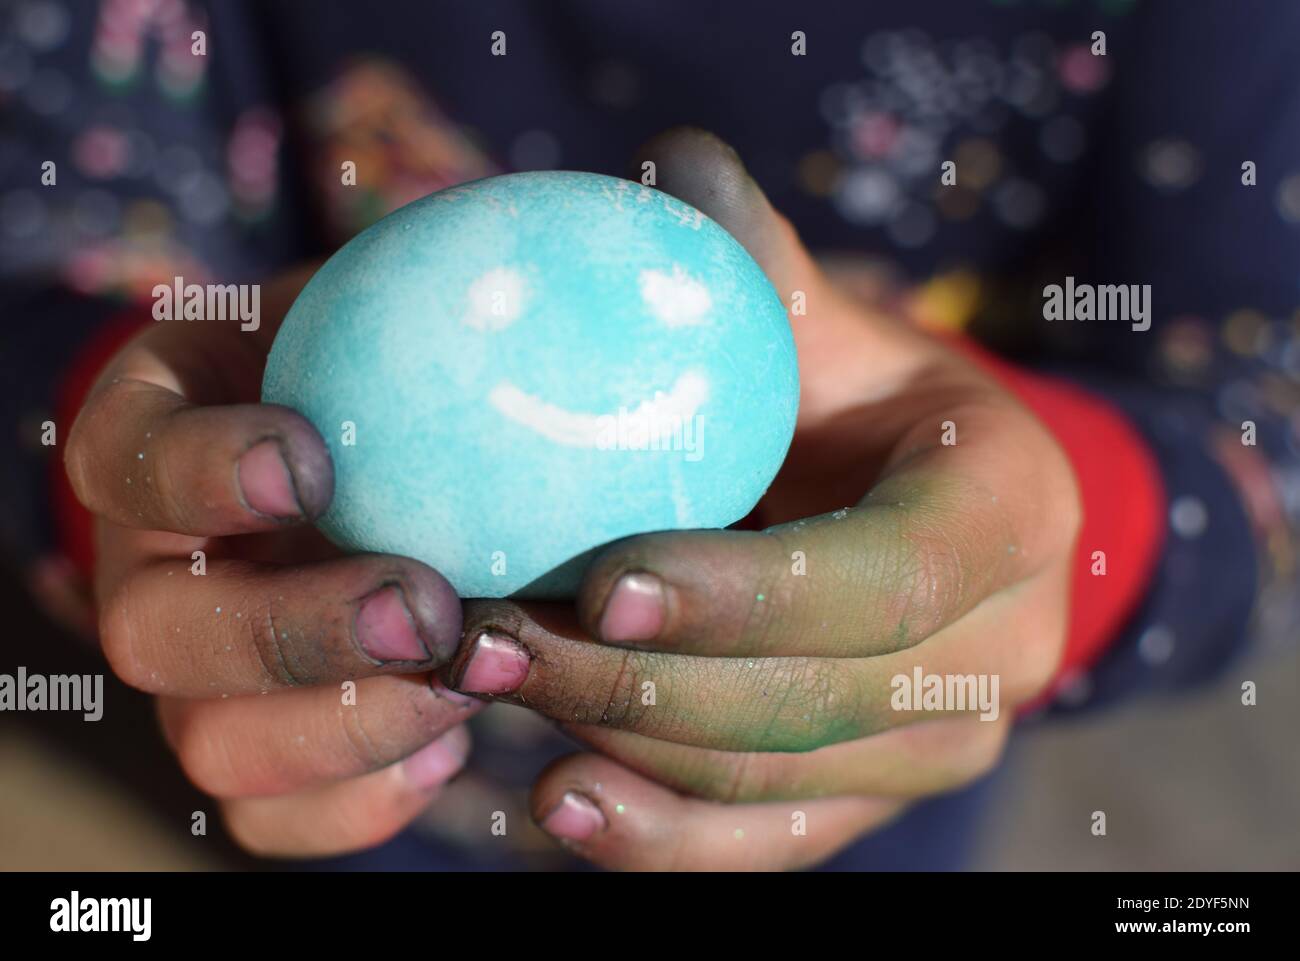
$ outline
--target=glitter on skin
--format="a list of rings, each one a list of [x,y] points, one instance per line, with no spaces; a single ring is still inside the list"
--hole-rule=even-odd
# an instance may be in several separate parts
[[[744,840],[744,833],[743,829],[737,828],[734,832],[734,836],[736,840]]]
[[[621,814],[625,813],[625,804],[620,803],[615,806],[616,813]]]

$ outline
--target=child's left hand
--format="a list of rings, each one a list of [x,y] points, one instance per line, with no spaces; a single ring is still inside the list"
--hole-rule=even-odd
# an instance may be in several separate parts
[[[766,531],[659,532],[616,543],[590,565],[575,611],[567,605],[473,602],[466,611],[466,640],[449,673],[451,686],[521,704],[546,714],[599,752],[569,756],[549,768],[534,787],[533,810],[541,825],[583,856],[608,867],[653,869],[789,868],[817,862],[889,818],[912,800],[960,786],[988,770],[1000,756],[1016,707],[1042,690],[1055,669],[1065,636],[1072,547],[1081,518],[1075,481],[1064,454],[1034,416],[975,366],[918,331],[853,301],[829,282],[726,145],[699,131],[674,131],[648,145],[643,156],[657,163],[659,186],[702,209],[732,232],[761,263],[788,308],[795,290],[806,293],[807,315],[792,318],[800,360],[801,408],[794,446],[760,508]],[[895,710],[893,677],[923,675],[990,675],[998,679],[996,721],[966,713]]]

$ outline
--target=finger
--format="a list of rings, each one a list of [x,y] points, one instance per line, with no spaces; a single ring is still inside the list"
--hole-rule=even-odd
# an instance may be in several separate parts
[[[786,754],[729,752],[696,748],[593,725],[564,725],[565,731],[589,747],[640,774],[679,793],[727,803],[747,803],[793,800],[803,797],[867,796],[910,800],[956,789],[990,772],[1002,755],[1010,729],[1010,717],[1004,716],[990,722],[962,717],[931,720],[805,753]]]
[[[963,714],[997,717],[1041,688],[1059,656],[1060,644],[1041,642],[1062,635],[1059,594],[1035,591],[1029,604],[1015,592],[1001,592],[967,617],[914,648],[868,658],[762,657],[745,658],[709,657],[612,648],[589,640],[565,604],[517,604],[507,601],[473,601],[465,608],[465,643],[442,675],[451,688],[526,706],[562,723],[601,725],[687,745],[726,751],[806,752],[940,716]],[[926,683],[939,694],[924,695]]]
[[[69,479],[79,499],[88,509],[122,526],[204,535],[222,535],[261,531],[316,518],[326,509],[333,495],[333,468],[325,443],[307,419],[284,406],[252,404],[217,407],[196,406],[171,389],[139,380],[120,379],[109,382],[90,397],[73,427],[65,457]]]
[[[579,595],[578,608],[589,631],[607,644],[699,655],[858,657],[884,653],[912,646],[972,609],[977,602],[1008,581],[1020,564],[1006,550],[1016,542],[1003,517],[956,490],[931,490],[913,506],[870,499],[857,508],[759,532],[729,531],[655,533],[630,539],[605,550],[590,566]]]
[[[469,734],[466,725],[458,725],[434,742],[403,761],[373,773],[298,794],[233,800],[222,804],[228,830],[239,844],[256,855],[293,857],[323,857],[373,847],[393,837],[435,799],[441,787],[462,768],[469,752]]]
[[[406,758],[479,711],[485,703],[448,690],[429,674],[361,679],[357,683],[282,692],[270,697],[193,700],[165,697],[159,699],[159,715],[168,741],[189,778],[206,794],[224,798],[269,796],[301,791],[333,781],[364,775]]]
[[[311,264],[260,286],[262,315],[253,326],[236,321],[206,320],[199,323],[167,321],[153,325],[129,342],[104,371],[74,424],[65,453],[65,466],[75,493],[88,508],[121,525],[211,535],[271,529],[297,519],[313,519],[326,509],[332,496],[333,474],[326,446],[309,422],[286,408],[257,405],[265,357],[286,310],[313,271]]]
[[[459,640],[462,607],[451,586],[436,572],[414,560],[384,555],[359,555],[298,567],[280,567],[222,560],[208,562],[206,576],[192,576],[187,561],[155,561],[122,578],[100,604],[100,635],[105,654],[120,679],[143,690],[183,697],[258,693],[277,688],[309,686],[380,674],[411,673],[436,667],[451,657]]]
[[[528,605],[528,615],[511,602],[476,601],[466,605],[466,642],[444,674],[449,687],[464,693],[485,695],[525,706],[564,723],[600,724],[684,744],[734,751],[804,751],[877,732],[905,720],[889,709],[889,676],[897,670],[891,659],[754,658],[746,659],[689,656],[611,648],[588,640],[564,605]]]
[[[898,801],[870,798],[834,798],[733,806],[681,797],[610,760],[589,753],[563,758],[544,771],[532,790],[532,815],[541,828],[574,852],[608,869],[661,871],[730,870],[782,870],[809,866],[820,862],[865,831],[882,825],[902,807]]]

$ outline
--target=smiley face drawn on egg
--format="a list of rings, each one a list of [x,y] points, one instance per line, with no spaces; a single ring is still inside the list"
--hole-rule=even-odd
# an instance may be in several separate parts
[[[682,372],[666,391],[656,391],[653,396],[625,406],[619,411],[591,412],[571,410],[525,391],[508,379],[499,382],[488,392],[487,401],[505,417],[558,444],[590,449],[610,446],[609,425],[621,416],[641,435],[651,438],[667,437],[695,421],[710,394],[707,373],[694,369]],[[706,285],[690,276],[680,264],[674,264],[670,272],[648,269],[639,272],[639,291],[647,312],[668,330],[708,323],[712,300]],[[468,307],[463,323],[479,331],[505,330],[524,313],[528,296],[527,284],[519,270],[499,266],[482,274],[471,283],[467,292]]]

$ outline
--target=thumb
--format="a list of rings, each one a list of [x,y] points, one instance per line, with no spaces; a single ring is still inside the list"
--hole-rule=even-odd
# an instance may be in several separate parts
[[[653,186],[697,208],[727,230],[759,264],[788,308],[793,290],[809,291],[826,283],[789,221],[774,209],[757,183],[753,180],[736,151],[716,135],[695,127],[676,127],[659,134],[641,146],[635,154],[629,178],[640,181],[645,171],[654,170]]]
[[[632,178],[637,180],[653,169],[656,187],[697,208],[720,225],[748,250],[772,283],[789,317],[799,359],[801,391],[799,425],[810,428],[859,403],[873,391],[872,383],[901,382],[910,371],[891,369],[881,342],[882,334],[894,339],[904,336],[896,324],[878,325],[832,283],[809,254],[791,223],[774,209],[733,148],[712,133],[696,128],[678,126],[656,136],[636,151]],[[862,356],[875,357],[873,366],[862,365]]]

